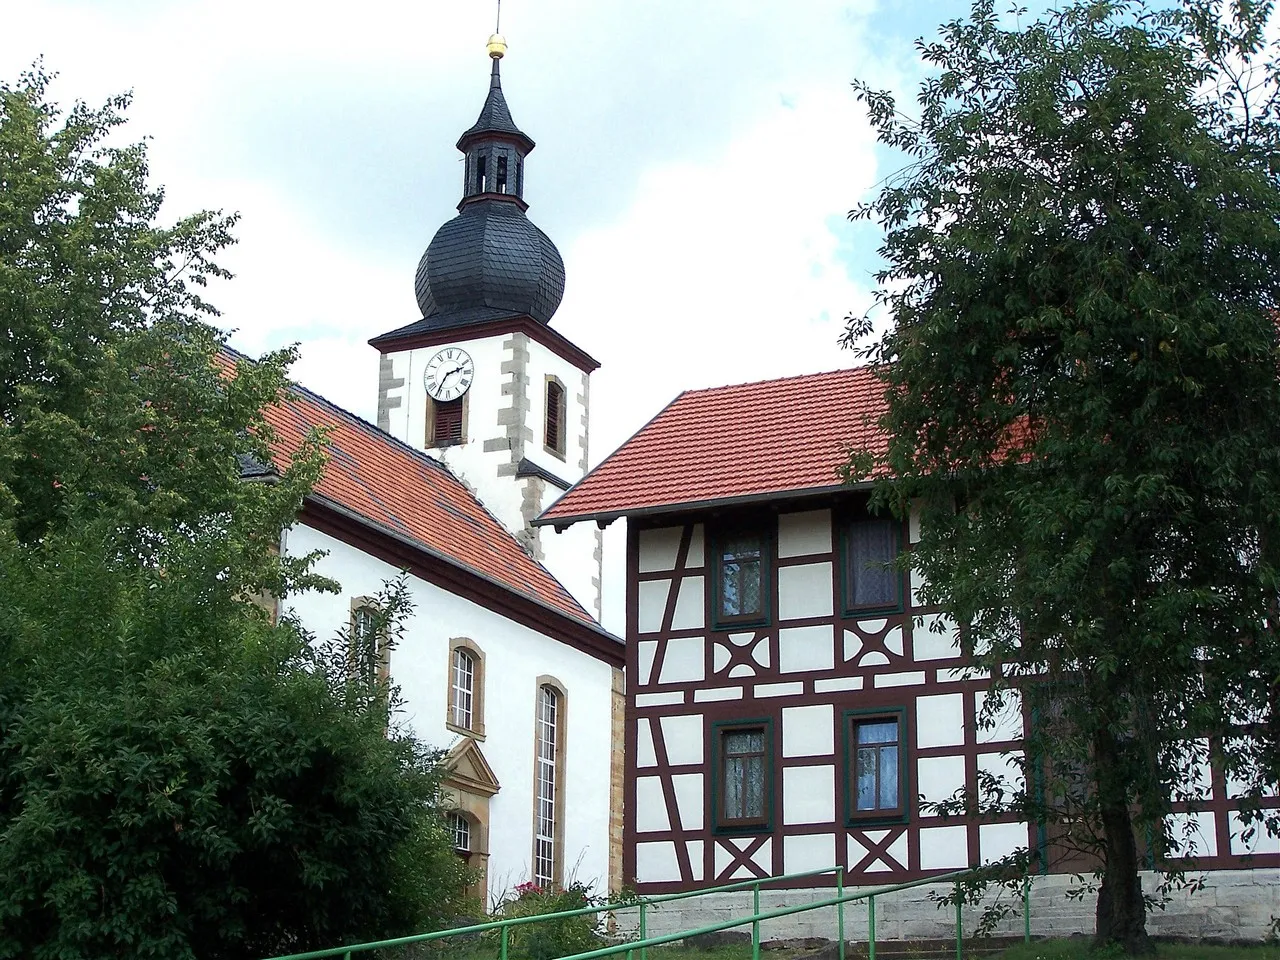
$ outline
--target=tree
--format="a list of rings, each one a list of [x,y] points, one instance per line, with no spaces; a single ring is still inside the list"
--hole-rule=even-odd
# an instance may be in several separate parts
[[[1280,362],[1276,321],[1280,279],[1280,156],[1277,150],[1277,72],[1262,38],[1271,2],[1198,3],[1156,12],[1130,0],[1078,2],[1023,29],[1004,27],[990,0],[977,0],[969,17],[943,26],[938,42],[920,44],[921,57],[937,71],[920,87],[917,119],[902,116],[891,94],[856,84],[882,141],[911,158],[870,203],[851,214],[884,225],[878,304],[892,313],[893,328],[874,338],[869,317],[851,318],[846,339],[877,366],[886,387],[885,448],[854,451],[848,476],[874,483],[874,503],[902,515],[918,504],[923,538],[908,558],[927,580],[925,600],[945,607],[960,625],[963,650],[994,682],[982,720],[1019,700],[1032,717],[1024,784],[1002,800],[1090,855],[1100,881],[1095,936],[1135,954],[1151,952],[1139,871],[1149,856],[1169,884],[1186,883],[1178,859],[1196,850],[1174,815],[1197,804],[1196,782],[1208,767],[1243,785],[1245,815],[1278,826],[1263,797],[1277,778],[1280,676],[1277,599],[1280,588]]]
[[[155,222],[163,195],[149,186],[143,147],[109,147],[128,98],[94,111],[77,102],[64,116],[47,98],[48,77],[38,70],[0,89],[0,596],[0,957],[251,957],[418,929],[450,919],[467,878],[440,816],[438,757],[392,725],[397,693],[363,685],[348,669],[346,636],[321,644],[290,622],[276,623],[253,597],[331,586],[310,573],[310,558],[280,558],[275,548],[322,467],[321,437],[314,437],[267,483],[241,481],[243,458],[270,463],[272,434],[262,412],[286,391],[291,350],[232,364],[199,292],[210,278],[225,276],[212,259],[229,241],[234,218],[205,213],[162,227]],[[389,589],[378,629],[394,642],[407,609],[402,587]]]

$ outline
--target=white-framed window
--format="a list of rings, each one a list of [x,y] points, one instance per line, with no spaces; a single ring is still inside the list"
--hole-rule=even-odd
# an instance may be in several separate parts
[[[453,846],[455,851],[460,854],[471,853],[471,825],[469,820],[461,814],[451,814],[451,823],[453,838]]]
[[[450,710],[451,722],[456,726],[468,730],[473,729],[473,714],[475,690],[476,666],[475,659],[465,647],[454,647],[451,668],[451,683]]]
[[[533,881],[541,887],[552,887],[558,879],[557,862],[557,843],[558,835],[557,808],[559,781],[561,700],[558,690],[547,684],[539,686],[536,719],[536,797]]]

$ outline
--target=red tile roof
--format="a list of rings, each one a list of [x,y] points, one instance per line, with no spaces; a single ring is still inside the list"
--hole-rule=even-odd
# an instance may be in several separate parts
[[[437,555],[579,623],[605,633],[597,622],[542,565],[531,558],[514,538],[448,468],[427,455],[402,443],[382,430],[301,387],[294,387],[292,395],[266,411],[266,418],[279,435],[273,451],[277,467],[282,469],[313,427],[327,428],[327,463],[314,493],[363,518],[366,523],[407,539]]]
[[[846,461],[848,445],[884,447],[884,439],[875,424],[884,409],[884,386],[870,366],[782,379],[684,392],[542,514],[537,523],[544,524],[592,518],[603,519],[644,512],[670,510],[696,505],[837,487],[841,482],[835,470]]]

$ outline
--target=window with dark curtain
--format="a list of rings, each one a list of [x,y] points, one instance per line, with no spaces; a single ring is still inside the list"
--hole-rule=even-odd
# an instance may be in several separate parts
[[[901,603],[900,589],[901,573],[892,566],[898,552],[898,536],[894,523],[886,518],[856,519],[849,524],[846,535],[846,604],[849,609],[895,607]]]
[[[560,383],[554,380],[547,380],[546,401],[545,445],[558,453],[564,454],[564,388]]]
[[[443,446],[461,443],[463,439],[463,398],[449,401],[433,401],[433,446]]]
[[[720,540],[718,553],[719,567],[719,621],[758,618],[764,614],[766,595],[765,573],[767,565],[765,554],[766,539],[761,531],[747,531],[727,535]]]
[[[853,783],[851,789],[854,816],[899,813],[902,808],[900,765],[901,744],[899,720],[891,716],[871,719],[853,719],[850,734],[853,743],[854,759]]]
[[[766,732],[763,726],[730,729],[722,731],[720,744],[721,754],[721,798],[718,820],[720,826],[756,825],[765,823],[768,797],[767,777]]]

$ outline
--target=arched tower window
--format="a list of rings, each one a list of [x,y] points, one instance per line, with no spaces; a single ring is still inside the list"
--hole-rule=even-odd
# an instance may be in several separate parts
[[[567,418],[564,386],[558,378],[547,376],[545,389],[544,444],[546,450],[563,459],[565,455]]]
[[[450,645],[448,703],[446,726],[455,732],[480,740],[484,740],[484,655],[472,641],[457,637]]]
[[[535,787],[533,881],[541,887],[556,887],[562,882],[564,786],[564,769],[565,699],[563,688],[551,678],[539,678],[535,718]]]

